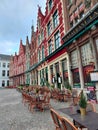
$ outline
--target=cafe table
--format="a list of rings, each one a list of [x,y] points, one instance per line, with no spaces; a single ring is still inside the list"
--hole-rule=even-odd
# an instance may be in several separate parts
[[[81,126],[87,129],[84,130],[98,130],[98,113],[91,111],[87,111],[86,115],[85,116],[81,116],[80,112],[79,111],[78,109],[77,111],[77,107],[71,107],[73,106],[66,108],[62,108],[58,110],[61,112],[62,112],[67,115],[71,117],[73,121],[74,124],[78,124],[77,123]]]

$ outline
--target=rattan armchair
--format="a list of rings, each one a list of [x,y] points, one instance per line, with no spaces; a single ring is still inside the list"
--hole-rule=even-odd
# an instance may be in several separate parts
[[[94,104],[91,102],[87,102],[86,112],[87,111],[91,111],[96,112]]]
[[[50,92],[44,92],[43,98],[39,100],[38,104],[37,102],[37,107],[42,111],[46,108],[50,108],[51,107],[50,100]]]
[[[65,117],[62,117],[61,120],[62,126],[62,130],[78,130],[72,122]]]
[[[55,110],[51,108],[50,111],[52,117],[56,130],[62,130],[61,117]]]

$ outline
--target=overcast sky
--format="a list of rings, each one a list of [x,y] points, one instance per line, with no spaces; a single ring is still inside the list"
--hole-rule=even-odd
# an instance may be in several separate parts
[[[26,43],[26,36],[28,35],[30,40],[31,33],[31,29],[32,23],[35,27],[35,31],[37,22],[36,24],[37,19],[38,5],[42,7],[42,11],[43,13],[45,12],[46,0],[0,0],[0,54],[13,54],[14,56],[14,53],[19,51],[19,47],[20,39],[22,39],[24,44]]]

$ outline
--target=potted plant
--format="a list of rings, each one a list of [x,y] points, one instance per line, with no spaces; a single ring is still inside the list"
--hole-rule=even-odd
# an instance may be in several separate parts
[[[81,92],[79,103],[81,115],[85,115],[86,113],[87,101],[85,96],[83,92],[83,89]]]

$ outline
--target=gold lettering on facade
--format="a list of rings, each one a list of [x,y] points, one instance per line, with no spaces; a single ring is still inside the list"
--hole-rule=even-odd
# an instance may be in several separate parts
[[[77,26],[80,28],[78,29],[81,29],[81,25]]]
[[[75,29],[76,33],[78,30],[76,27]]]
[[[64,39],[65,42],[69,39],[75,34],[80,31],[80,30],[84,28],[84,26],[86,26],[88,22],[89,24],[91,20],[92,21],[97,15],[98,17],[98,10],[97,10],[93,12],[91,12],[91,14],[87,17],[85,17],[87,18],[82,21],[81,22],[81,23],[74,28],[71,32],[70,31],[68,35],[67,33],[67,35]]]
[[[73,30],[73,34],[75,34],[75,30]]]
[[[90,16],[89,17],[92,21],[92,16]]]
[[[87,24],[87,21],[85,19],[84,24]]]
[[[97,14],[98,16],[98,12],[94,12],[95,17]]]
[[[81,26],[84,27],[84,23],[82,21]]]

